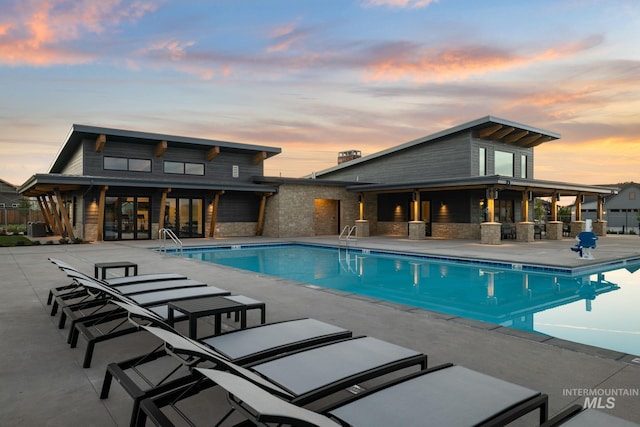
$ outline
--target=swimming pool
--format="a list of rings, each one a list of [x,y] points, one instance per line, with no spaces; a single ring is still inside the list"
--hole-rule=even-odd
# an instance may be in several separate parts
[[[640,298],[640,260],[613,264],[606,270],[584,270],[577,273],[568,269],[538,267],[515,264],[467,260],[462,262],[445,258],[360,249],[343,249],[303,244],[285,244],[281,245],[239,245],[223,247],[184,248],[184,256],[191,258],[346,292],[491,323],[636,355],[640,355],[640,311],[636,306]]]

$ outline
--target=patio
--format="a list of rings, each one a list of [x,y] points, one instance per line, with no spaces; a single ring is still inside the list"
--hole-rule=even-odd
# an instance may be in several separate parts
[[[147,351],[157,342],[142,332],[99,345],[90,369],[82,369],[83,342],[74,350],[66,344],[67,330],[57,330],[57,318],[51,317],[46,301],[49,288],[67,283],[68,279],[48,261],[47,257],[57,257],[92,275],[95,262],[128,260],[139,265],[139,273],[174,272],[266,302],[267,321],[311,317],[422,352],[429,355],[429,365],[451,362],[549,394],[551,416],[572,403],[583,403],[585,398],[569,390],[637,390],[640,383],[640,358],[628,355],[451,316],[311,287],[292,282],[153,252],[148,249],[158,245],[153,241],[104,243],[0,248],[0,265],[4,274],[0,307],[3,340],[0,396],[2,421],[8,425],[51,425],[126,426],[129,420],[131,400],[117,385],[113,385],[110,397],[104,401],[98,398],[106,365]],[[381,237],[359,239],[358,246],[462,257],[572,267],[640,256],[639,236],[606,236],[599,241],[594,260],[579,260],[569,249],[575,242],[569,238],[559,241],[537,240],[532,243],[506,242],[501,245],[482,245],[476,241],[430,239],[422,241]],[[637,395],[615,398],[615,406],[604,411],[640,424],[640,406]],[[241,238],[237,239],[189,239],[186,244],[229,244],[274,241],[278,239]],[[336,236],[290,240],[337,244]],[[249,315],[249,324],[258,324],[257,312]]]

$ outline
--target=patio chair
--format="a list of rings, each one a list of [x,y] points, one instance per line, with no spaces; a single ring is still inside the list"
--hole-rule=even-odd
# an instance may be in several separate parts
[[[240,365],[244,365],[289,352],[351,337],[352,333],[345,329],[310,318],[303,318],[261,325],[249,328],[236,330],[220,335],[200,338],[198,342],[204,344],[226,360]],[[164,343],[145,355],[124,361],[108,364],[100,396],[102,400],[108,397],[112,381],[116,380],[134,400],[131,423],[134,424],[141,399],[157,396],[193,381],[189,372],[180,372],[172,364],[157,362],[162,359],[174,359],[164,350]],[[176,333],[160,316],[142,307],[116,302],[129,312],[130,322],[140,326],[140,319],[150,324]]]
[[[115,301],[119,301],[148,308],[165,317],[168,310],[166,302],[202,297],[221,296],[229,296],[230,292],[216,287],[208,286],[178,289],[164,290],[126,296],[120,294],[115,290],[99,284],[86,281],[82,279],[76,279],[89,289],[95,289],[104,296],[95,300],[65,307],[62,311],[60,324],[64,327],[65,320],[68,316],[71,320],[68,342],[72,348],[76,347],[79,336],[82,335],[86,337],[87,343],[83,365],[86,368],[90,367],[94,348],[97,343],[136,332],[138,329],[133,326],[126,328],[128,312],[120,307],[106,311],[102,310],[107,306],[113,306]],[[104,327],[111,322],[115,322],[114,326]],[[88,329],[100,324],[102,328]],[[89,309],[88,314],[84,309]]]
[[[591,231],[582,231],[576,238],[577,242],[575,246],[570,248],[573,251],[579,253],[580,258],[585,259],[593,259],[593,255],[591,253],[591,249],[596,249],[596,242],[598,239],[597,235]]]
[[[206,362],[215,364],[216,369],[229,371],[269,390],[269,392],[297,405],[303,405],[323,399],[349,387],[374,379],[379,380],[382,376],[417,366],[421,370],[426,369],[427,356],[419,352],[367,336],[353,337],[292,352],[263,361],[242,366],[231,362],[215,351],[196,341],[160,328],[141,326],[165,342],[165,350],[189,367],[196,367]],[[163,394],[153,399],[154,404],[159,408],[166,406],[174,406],[181,400],[196,394],[215,385],[194,371],[194,382],[188,385]],[[147,412],[138,411],[137,425],[145,425]],[[182,414],[186,419],[188,414]]]
[[[207,285],[201,282],[187,280],[185,276],[179,274],[169,273],[152,274],[114,278],[103,280],[95,279],[79,271],[68,264],[56,259],[50,258],[48,259],[56,265],[71,278],[80,278],[91,281],[95,281],[109,287],[118,288],[121,293],[126,294],[145,292],[158,289],[167,289],[196,286],[203,286]],[[59,306],[64,301],[88,296],[86,289],[75,280],[71,284],[51,289],[47,300],[47,304],[52,305],[51,316],[56,315]]]
[[[571,406],[550,419],[541,425],[541,427],[571,426],[590,427],[598,427],[602,426],[613,427],[638,427],[640,424],[634,423],[608,414],[604,412],[591,409],[585,409],[580,405],[576,404]]]
[[[263,385],[233,373],[210,369],[194,368],[199,372],[226,391],[229,404],[252,423],[256,425],[279,424],[310,427],[333,427],[338,426],[369,427],[386,427],[394,425],[406,427],[422,427],[428,424],[441,427],[474,425],[491,426],[503,426],[539,409],[540,423],[547,421],[548,397],[536,391],[456,365],[445,364],[389,381],[316,411],[305,409],[284,400]],[[153,399],[145,399],[141,404],[141,420],[148,418],[157,425],[168,426],[174,425]]]

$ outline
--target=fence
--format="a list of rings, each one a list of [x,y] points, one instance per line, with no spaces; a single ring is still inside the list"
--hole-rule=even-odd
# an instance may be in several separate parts
[[[0,208],[0,224],[4,225],[17,224],[25,224],[29,222],[44,222],[44,218],[40,210],[30,210],[26,216],[21,215],[20,211],[18,209],[10,208]]]

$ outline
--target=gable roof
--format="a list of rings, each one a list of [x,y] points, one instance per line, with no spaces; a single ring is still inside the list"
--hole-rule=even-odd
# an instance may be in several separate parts
[[[222,151],[259,152],[266,153],[267,158],[282,153],[280,148],[216,140],[153,133],[119,129],[73,124],[64,144],[62,145],[49,169],[49,173],[60,173],[76,151],[84,139],[96,139],[100,135],[106,135],[107,141],[116,141],[143,144],[156,144],[161,141],[167,141],[168,147],[197,147],[208,148],[219,147]]]
[[[463,132],[473,132],[474,138],[500,142],[526,148],[531,148],[546,142],[561,138],[560,134],[492,116],[486,116],[415,140],[404,143],[376,153],[346,162],[312,174],[306,177],[317,177],[359,164],[383,157],[388,156],[403,150]]]

